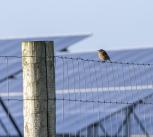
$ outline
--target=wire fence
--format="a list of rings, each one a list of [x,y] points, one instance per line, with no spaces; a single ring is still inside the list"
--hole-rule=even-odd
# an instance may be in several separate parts
[[[79,58],[74,58],[64,55],[66,56],[54,56],[55,62],[55,71],[56,97],[50,99],[56,101],[56,136],[59,137],[119,137],[142,136],[146,136],[148,137],[153,135],[153,64],[144,64],[124,62],[108,61],[107,62],[95,60]],[[23,136],[23,96],[22,89],[23,91],[22,72],[22,65],[21,61],[22,57],[14,56],[0,56],[0,128],[0,137],[19,137]]]

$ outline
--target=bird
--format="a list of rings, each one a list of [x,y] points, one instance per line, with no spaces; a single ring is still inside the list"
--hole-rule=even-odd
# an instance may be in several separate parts
[[[109,56],[105,50],[101,49],[99,49],[98,52],[98,56],[101,61],[108,61],[106,60],[111,61]]]

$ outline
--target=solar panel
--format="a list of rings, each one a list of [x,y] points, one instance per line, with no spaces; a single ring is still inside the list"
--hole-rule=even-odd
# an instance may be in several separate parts
[[[0,46],[3,48],[0,48],[0,56],[21,56],[21,42],[24,41],[54,41],[55,49],[55,51],[60,51],[66,48],[67,48],[72,45],[89,37],[91,35],[87,34],[83,34],[85,35],[74,35],[62,36],[42,37],[25,38],[14,38],[0,39]]]

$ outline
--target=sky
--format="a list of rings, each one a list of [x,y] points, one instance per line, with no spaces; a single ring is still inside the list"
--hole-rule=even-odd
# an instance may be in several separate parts
[[[6,0],[0,0],[0,39],[4,38],[13,37],[13,38],[24,37],[50,36],[59,35],[91,34],[93,35],[89,38],[72,46],[69,51],[76,52],[93,51],[102,48],[108,50],[127,49],[132,48],[153,47],[153,0],[12,0],[14,1]]]

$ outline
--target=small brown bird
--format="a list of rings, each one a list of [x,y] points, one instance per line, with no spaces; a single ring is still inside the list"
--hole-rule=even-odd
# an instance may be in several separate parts
[[[111,61],[110,58],[105,50],[101,49],[99,50],[98,51],[98,56],[101,61],[107,61],[107,60]]]

